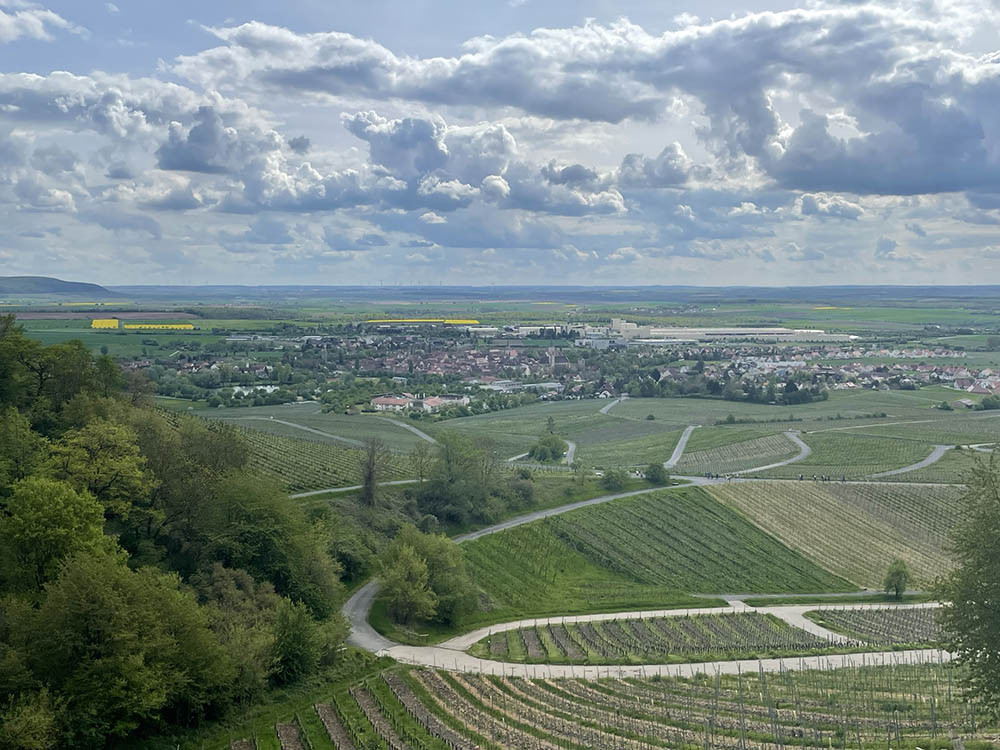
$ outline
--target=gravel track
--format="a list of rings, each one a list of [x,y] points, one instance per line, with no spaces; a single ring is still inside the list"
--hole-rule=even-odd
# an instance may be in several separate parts
[[[935,445],[929,456],[922,460],[913,464],[896,469],[882,472],[870,475],[868,478],[873,479],[903,474],[930,466],[938,461],[945,455],[947,451],[951,450],[954,446],[950,445]]]

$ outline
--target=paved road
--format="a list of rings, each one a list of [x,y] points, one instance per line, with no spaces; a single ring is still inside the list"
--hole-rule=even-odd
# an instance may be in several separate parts
[[[363,485],[352,485],[342,487],[322,489],[298,493],[289,495],[290,498],[295,499],[305,498],[320,495],[337,492],[343,492],[360,490]],[[406,480],[395,480],[378,483],[378,486],[398,486],[419,483],[419,479],[408,479]]]
[[[929,456],[922,460],[913,464],[896,469],[869,475],[870,479],[899,475],[913,471],[932,465],[942,458],[946,452],[952,449],[954,445],[935,445]]]
[[[307,432],[319,435],[356,447],[364,447],[364,443],[359,440],[344,437],[313,428],[271,417],[254,417],[237,417],[227,418],[222,421],[242,421],[253,420],[278,423],[287,426]]]
[[[390,423],[407,430],[419,437],[421,439],[432,444],[437,444],[436,439],[419,429],[406,423],[387,417],[377,417],[377,419]]]
[[[657,675],[667,677],[692,677],[698,674],[719,674],[732,675],[763,672],[771,673],[810,669],[832,670],[845,667],[878,666],[947,662],[953,657],[948,652],[937,649],[920,649],[904,651],[885,651],[826,656],[734,660],[667,665],[656,664],[616,666],[546,665],[511,663],[481,659],[459,652],[438,647],[395,646],[379,653],[404,663],[440,669],[490,675],[529,678],[567,678],[593,680],[612,678],[643,678]]]
[[[567,451],[561,462],[569,465],[573,464],[577,448],[577,446],[575,442],[567,440]]]
[[[617,405],[622,399],[618,398],[611,401],[600,409],[599,412],[601,414],[607,415],[613,407]]]
[[[691,425],[686,427],[676,445],[671,456],[663,465],[665,469],[671,469],[679,462],[685,450],[690,437],[694,430],[701,426],[699,425]]]
[[[731,474],[738,475],[760,472],[788,465],[803,460],[812,453],[812,449],[800,438],[798,433],[793,431],[789,431],[783,434],[800,448],[800,453],[791,458],[764,466],[735,472]]]

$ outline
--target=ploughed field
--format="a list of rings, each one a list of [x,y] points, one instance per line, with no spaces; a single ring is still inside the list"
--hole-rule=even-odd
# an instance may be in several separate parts
[[[951,747],[951,733],[962,733],[966,750],[985,750],[989,745],[983,707],[964,699],[958,683],[961,675],[951,668],[930,661],[923,665],[847,667],[825,671],[745,672],[741,675],[694,674],[689,678],[617,679],[612,666],[602,680],[544,679],[544,667],[536,680],[457,674],[427,669],[387,671],[348,689],[342,689],[294,717],[304,746],[319,748],[426,748],[430,750],[597,748],[648,750],[652,748],[718,748],[775,750],[793,746],[811,748],[909,748]]]

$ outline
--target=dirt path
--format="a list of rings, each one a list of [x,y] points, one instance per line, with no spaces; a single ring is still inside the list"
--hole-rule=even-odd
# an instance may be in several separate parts
[[[428,434],[419,429],[414,426],[408,424],[388,417],[375,417],[378,419],[395,425],[411,432],[421,439],[432,444],[437,444],[437,440]]]
[[[600,414],[607,415],[611,410],[614,407],[621,402],[622,398],[618,398],[611,401],[600,409],[599,412]]]
[[[577,448],[577,444],[572,441],[566,440],[567,446],[567,451],[561,462],[570,465],[574,463],[575,456]]]
[[[691,425],[686,427],[676,445],[670,458],[663,464],[664,468],[669,470],[675,466],[681,459],[691,435],[700,425]]]
[[[870,475],[868,478],[873,479],[903,474],[930,466],[942,458],[948,450],[950,450],[955,446],[949,445],[935,445],[929,456],[922,460],[913,464],[896,469]]]

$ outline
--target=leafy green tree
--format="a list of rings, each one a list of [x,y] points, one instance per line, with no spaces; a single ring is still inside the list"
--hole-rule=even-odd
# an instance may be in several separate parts
[[[33,477],[16,483],[6,503],[5,513],[0,518],[0,559],[10,556],[10,564],[3,566],[9,589],[36,590],[53,577],[61,560],[71,554],[84,551],[92,553],[115,548],[114,542],[103,534],[104,509],[89,493],[76,491],[66,483],[40,477]]]
[[[10,702],[0,713],[0,746],[9,750],[50,750],[60,746],[60,733],[58,710],[46,688],[38,692],[28,694]]]
[[[0,408],[0,495],[4,494],[11,484],[27,477],[37,471],[47,455],[47,440],[32,430],[29,420],[12,407]]]
[[[603,488],[613,492],[623,490],[628,483],[628,477],[624,471],[619,469],[609,469],[604,472],[601,482]]]
[[[98,393],[106,398],[121,390],[124,383],[121,373],[117,365],[105,350],[96,360],[94,364],[94,377]]]
[[[557,435],[550,433],[545,433],[538,441],[529,452],[530,457],[540,462],[559,461],[566,453],[568,449],[568,444]]]
[[[380,576],[381,591],[386,601],[386,605],[389,616],[399,623],[410,623],[416,621],[428,620],[436,614],[437,598],[430,588],[427,562],[419,556],[413,546],[401,544],[395,547],[392,552],[383,563]]]
[[[896,558],[890,565],[884,583],[884,589],[887,594],[892,593],[897,599],[901,599],[910,581],[910,575],[906,563],[902,559]]]
[[[947,635],[947,647],[966,671],[968,688],[987,705],[993,707],[995,714],[1000,708],[1000,613],[997,608],[1000,597],[1000,546],[996,543],[1000,535],[1000,466],[994,453],[987,464],[981,464],[975,468],[962,503],[962,511],[952,532],[950,548],[956,565],[951,573],[938,582],[938,593],[944,604],[941,614],[941,621]]]
[[[387,458],[387,452],[384,442],[377,438],[373,438],[366,441],[360,457],[360,464],[362,484],[359,496],[360,501],[365,507],[373,508],[377,504],[378,486]]]
[[[653,485],[666,485],[669,481],[669,475],[663,465],[659,463],[651,463],[646,469],[644,473],[644,478]]]
[[[278,606],[274,626],[273,654],[276,667],[273,675],[280,685],[297,681],[313,672],[320,662],[323,652],[322,635],[320,627],[312,617],[307,607],[303,604],[283,599]]]
[[[63,562],[58,576],[47,588],[47,597],[29,624],[27,635],[30,667],[36,675],[43,677],[55,696],[67,700],[64,714],[70,747],[100,747],[113,738],[123,738],[138,728],[170,718],[196,721],[224,694],[233,677],[232,668],[208,627],[206,616],[190,593],[183,592],[178,577],[150,569],[130,570],[120,555],[77,553]]]
[[[96,420],[77,430],[70,431],[58,442],[52,445],[50,473],[53,477],[67,482],[77,489],[89,492],[101,502],[109,516],[127,517],[134,506],[145,506],[155,483],[137,446],[135,433],[126,426],[103,420]]]

